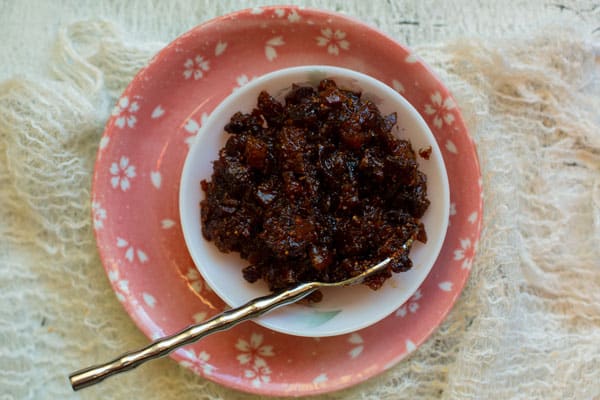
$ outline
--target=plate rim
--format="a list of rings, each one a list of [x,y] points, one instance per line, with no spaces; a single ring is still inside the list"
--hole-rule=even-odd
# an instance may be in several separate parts
[[[193,372],[205,379],[209,380],[225,387],[248,393],[271,396],[299,396],[329,393],[355,386],[383,373],[411,354],[407,352],[400,355],[382,369],[373,373],[364,374],[349,383],[335,386],[315,386],[309,391],[295,393],[257,388],[234,381],[222,379],[214,375],[208,375],[194,369]],[[145,79],[150,66],[158,62],[176,47],[179,40],[204,29],[208,29],[223,22],[252,14],[256,7],[237,10],[207,20],[181,34],[157,52],[136,74],[116,100],[118,102],[122,95],[130,91]],[[354,16],[323,9],[290,5],[272,6],[260,6],[262,13],[282,9],[289,11],[296,10],[308,13],[312,16],[325,19],[333,17],[356,24],[356,29],[378,35],[378,37],[410,54],[415,54],[407,47],[376,27]],[[461,288],[454,292],[436,321],[414,344],[416,348],[420,347],[440,326],[454,307],[459,296],[463,293],[467,279],[471,276],[470,270],[454,283]],[[482,179],[481,165],[477,150],[477,146],[470,134],[461,111],[457,108],[455,115],[457,124],[464,127],[465,135],[470,139],[471,145],[468,149],[475,167],[477,176]],[[119,301],[129,317],[146,337],[153,340],[148,324],[133,309],[133,305]],[[109,275],[110,270],[106,259],[107,255],[101,247],[101,241],[98,230],[93,229],[96,246],[105,273],[113,292],[117,292],[117,283],[110,280]],[[483,190],[480,184],[477,194],[477,210],[479,214],[474,231],[474,236],[478,241],[482,235],[484,202]],[[101,149],[97,149],[92,178],[92,188],[89,200],[91,204],[96,197],[98,186]],[[455,101],[454,96],[437,74],[428,64],[420,60],[422,66],[437,84],[446,89],[448,97]],[[106,136],[108,132],[114,131],[113,123],[114,117],[110,115],[106,122],[102,137]],[[177,351],[169,355],[178,363],[182,360]],[[90,207],[90,217],[94,219],[92,207]],[[477,255],[477,249],[475,249],[473,258]],[[445,242],[448,237],[446,232]]]

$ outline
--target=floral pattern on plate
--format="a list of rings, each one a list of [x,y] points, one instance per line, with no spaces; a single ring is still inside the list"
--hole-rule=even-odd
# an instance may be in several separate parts
[[[436,328],[453,305],[468,277],[480,234],[482,217],[481,177],[475,148],[451,94],[416,55],[384,34],[351,18],[323,11],[282,6],[253,8],[211,20],[180,37],[164,49],[137,75],[118,101],[100,143],[93,185],[92,214],[100,255],[116,295],[139,328],[150,338],[171,334],[193,323],[205,320],[225,309],[225,305],[195,272],[179,227],[178,184],[185,156],[204,119],[230,93],[253,78],[280,68],[310,64],[329,64],[357,70],[385,82],[403,95],[421,114],[438,140],[447,167],[452,201],[450,223],[443,248],[429,276],[409,301],[394,313],[375,325],[351,334],[322,338],[305,338],[276,333],[250,322],[242,324],[174,352],[173,357],[183,366],[215,382],[240,390],[259,394],[305,396],[337,390],[359,383],[393,366],[419,347]],[[315,323],[332,316],[324,315],[316,319]]]

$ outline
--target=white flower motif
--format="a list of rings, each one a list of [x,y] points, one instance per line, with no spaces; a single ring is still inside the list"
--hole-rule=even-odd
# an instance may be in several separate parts
[[[400,93],[406,92],[403,84],[399,81],[395,79],[392,81],[392,85],[393,89]]]
[[[183,349],[179,351],[184,355],[187,360],[181,363],[182,365],[188,367],[192,367],[195,365],[199,365],[202,369],[205,375],[211,375],[216,368],[208,362],[210,359],[210,354],[205,351],[202,351],[197,355],[194,350],[188,349]]]
[[[411,53],[405,58],[405,62],[410,64],[418,62],[419,60],[418,56],[414,53]]]
[[[278,56],[277,52],[276,47],[281,46],[283,46],[285,43],[282,36],[277,36],[268,40],[265,45],[265,55],[268,61],[272,61]]]
[[[100,141],[99,145],[99,149],[102,150],[106,148],[110,140],[110,137],[108,136],[103,136]]]
[[[454,154],[458,154],[458,150],[456,146],[452,141],[448,139],[446,142],[445,147],[449,152]],[[435,125],[435,121],[434,119],[434,123]],[[441,128],[441,123],[440,126]]]
[[[474,224],[477,220],[478,216],[478,212],[476,211],[472,213],[471,213],[467,219],[468,219],[469,223]]]
[[[104,221],[107,217],[106,210],[102,208],[100,203],[96,201],[92,202],[92,207],[93,221],[94,229],[98,230],[103,228],[104,226]]]
[[[208,113],[203,113],[201,116],[200,122],[198,122],[192,118],[188,119],[184,127],[187,132],[192,134],[186,138],[185,141],[186,144],[191,147],[194,142],[197,135],[202,125],[205,124],[208,117]]]
[[[461,247],[454,251],[454,260],[458,261],[463,260],[461,267],[463,269],[469,269],[471,265],[473,253],[474,253],[474,246],[472,246],[471,240],[468,238],[464,239],[460,239],[460,243]]]
[[[287,18],[290,23],[295,23],[300,21],[301,20],[301,16],[299,15],[295,9],[289,13]]]
[[[247,365],[252,361],[256,359],[262,359],[262,357],[270,357],[274,355],[273,348],[271,345],[262,345],[263,339],[263,335],[261,334],[253,333],[249,341],[239,338],[235,346],[241,353],[237,356],[237,360],[243,365]]]
[[[449,211],[449,215],[452,216],[456,215],[457,211],[456,208],[456,204],[455,202],[451,202]]]
[[[170,229],[175,226],[175,221],[167,218],[168,219],[165,219],[161,220],[161,225],[162,229]]]
[[[184,65],[185,69],[183,73],[185,79],[189,79],[193,77],[194,80],[198,80],[202,78],[205,74],[205,73],[209,71],[210,67],[209,61],[204,59],[204,56],[198,55],[193,58],[187,59]]]
[[[247,78],[249,77],[245,74],[242,74],[236,78],[236,82],[237,84],[233,89],[234,92],[241,88],[242,87],[256,78],[254,75],[252,78]]]
[[[348,341],[350,344],[355,345],[348,353],[351,359],[352,358],[353,359],[359,356],[362,352],[364,348],[364,341],[362,337],[357,333],[353,333],[349,338]]]
[[[125,253],[125,257],[129,262],[133,262],[136,257],[140,263],[146,263],[148,260],[148,256],[144,251],[139,248],[135,250],[134,246],[130,245],[128,241],[122,238],[117,237],[117,242],[116,244],[118,248],[124,248],[126,249]]]
[[[111,163],[110,172],[112,176],[110,181],[112,187],[116,189],[118,186],[124,192],[130,189],[131,185],[130,180],[136,177],[135,165],[130,165],[128,157],[122,156],[119,161],[119,163],[115,162]]]
[[[153,119],[157,119],[164,115],[165,111],[160,104],[157,106],[156,106],[151,115],[152,120]]]
[[[161,187],[162,181],[162,176],[160,172],[158,171],[151,171],[150,176],[152,184],[156,189],[159,189]]]
[[[324,383],[328,381],[328,377],[326,373],[322,373],[313,379],[313,384],[320,384]]]
[[[291,10],[287,17],[288,21],[291,23],[295,23],[300,21],[301,19],[300,15],[298,14],[297,10],[293,9],[294,10]],[[286,13],[285,9],[276,9],[275,8],[274,13],[278,18],[282,18],[285,17],[285,13]]]
[[[150,294],[146,292],[142,292],[142,297],[144,301],[150,308],[154,308],[156,304],[156,298]]]
[[[452,219],[451,217],[455,216],[457,213],[456,207],[456,203],[455,202],[451,202],[450,204],[449,211],[449,215],[448,226],[451,226]]]
[[[334,55],[339,55],[339,49],[345,50],[349,50],[350,42],[344,38],[346,38],[346,33],[342,31],[336,29],[334,32],[332,28],[328,27],[321,30],[322,37],[321,35],[316,38],[318,46],[323,47],[327,46],[327,50],[329,54]]]
[[[422,293],[420,289],[416,289],[418,290],[411,296],[407,302],[396,311],[396,315],[403,318],[409,313],[415,314],[419,308],[418,300],[422,299]]]
[[[204,287],[208,291],[212,291],[211,287],[202,283],[204,283],[197,269],[193,267],[190,267],[185,275],[187,279],[191,288],[198,294],[202,293]]]
[[[270,377],[272,371],[263,359],[257,358],[253,364],[251,369],[245,369],[244,374],[244,378],[251,379],[251,383],[253,387],[260,387],[264,383],[269,383],[271,378]]]
[[[192,316],[193,321],[197,324],[202,322],[206,320],[208,315],[208,313],[204,311],[196,313]]]
[[[215,51],[214,52],[215,56],[220,56],[226,49],[228,45],[228,43],[219,41],[215,47]]]
[[[442,97],[439,91],[436,91],[430,96],[431,104],[426,104],[424,110],[427,115],[433,116],[433,123],[438,129],[442,127],[444,123],[447,125],[451,125],[455,119],[454,115],[451,111],[455,108],[455,104],[452,98],[448,97],[446,99],[442,99]]]
[[[115,121],[115,125],[120,128],[124,128],[126,126],[130,128],[134,127],[137,121],[135,114],[139,109],[139,104],[135,101],[131,102],[127,96],[123,96],[118,102],[117,105],[113,108],[112,115],[117,117]]]
[[[112,269],[108,275],[110,280],[113,284],[116,283],[115,289],[115,293],[117,297],[120,302],[124,302],[126,300],[126,296],[129,295],[129,282],[126,280],[120,279],[119,269]]]
[[[261,334],[253,333],[249,341],[239,338],[235,346],[241,353],[237,355],[237,360],[243,365],[247,366],[244,372],[245,378],[252,380],[252,385],[255,387],[259,387],[262,383],[266,383],[270,382],[270,378],[271,370],[263,357],[270,357],[274,356],[273,347],[270,345],[262,345],[263,339],[263,335]]]

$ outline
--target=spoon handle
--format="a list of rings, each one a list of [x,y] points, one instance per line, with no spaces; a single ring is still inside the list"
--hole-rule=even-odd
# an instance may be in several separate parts
[[[281,306],[293,303],[305,297],[317,289],[319,285],[315,283],[305,283],[283,292],[262,297],[252,300],[242,306],[223,312],[204,322],[187,328],[170,336],[162,338],[139,350],[126,353],[115,359],[106,363],[86,368],[72,373],[69,378],[73,390],[78,390],[97,383],[113,375],[133,369],[150,360],[165,356],[179,347],[193,343],[202,338],[216,332],[226,330],[244,321],[258,317]]]

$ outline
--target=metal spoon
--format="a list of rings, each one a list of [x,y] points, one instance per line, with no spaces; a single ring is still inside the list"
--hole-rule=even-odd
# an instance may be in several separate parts
[[[69,378],[73,390],[78,390],[97,383],[113,375],[133,369],[150,360],[167,355],[178,348],[195,342],[204,337],[219,331],[226,330],[244,321],[256,318],[275,309],[298,301],[320,288],[348,286],[360,283],[366,278],[384,269],[393,258],[389,257],[359,275],[342,281],[333,283],[319,282],[302,283],[286,291],[254,299],[239,307],[223,312],[204,322],[187,328],[173,335],[160,339],[137,351],[128,352],[109,362],[89,367],[72,373]],[[408,251],[412,242],[411,238],[402,246],[401,251]]]

